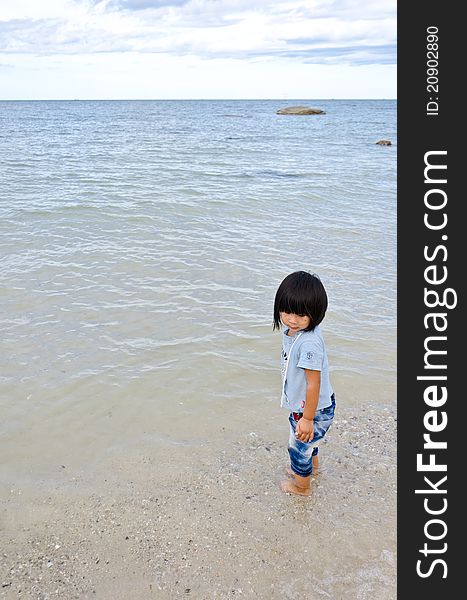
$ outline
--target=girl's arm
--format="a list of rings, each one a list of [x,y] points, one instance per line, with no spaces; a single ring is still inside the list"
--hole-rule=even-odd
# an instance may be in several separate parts
[[[319,398],[321,371],[305,369],[304,368],[306,380],[306,398],[303,416],[297,423],[296,432],[296,437],[302,441],[310,441],[314,435],[314,428],[313,421],[318,403]]]

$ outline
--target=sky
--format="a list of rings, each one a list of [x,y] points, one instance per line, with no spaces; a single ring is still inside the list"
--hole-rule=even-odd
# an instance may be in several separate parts
[[[0,0],[0,99],[269,99],[396,98],[396,0]]]

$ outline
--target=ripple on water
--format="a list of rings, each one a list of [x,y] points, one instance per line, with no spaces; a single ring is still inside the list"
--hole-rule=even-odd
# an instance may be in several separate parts
[[[1,183],[0,214],[0,296],[2,303],[2,409],[21,435],[21,418],[53,418],[58,432],[70,417],[86,420],[85,411],[119,404],[129,415],[150,406],[203,413],[206,407],[250,396],[264,402],[277,398],[279,334],[272,334],[272,304],[277,285],[288,272],[303,268],[320,274],[328,290],[330,305],[324,328],[339,393],[354,398],[355,381],[363,392],[360,402],[374,401],[373,394],[384,387],[383,402],[393,399],[395,380],[395,192],[396,152],[375,152],[374,141],[383,133],[395,140],[395,102],[329,102],[326,121],[275,118],[276,102],[233,104],[186,103],[182,112],[175,105],[152,103],[69,103],[64,111],[57,103],[26,103],[18,113],[14,103],[0,114],[1,125],[16,133],[0,138],[0,149],[7,158]],[[165,427],[164,421],[152,423],[155,429]]]

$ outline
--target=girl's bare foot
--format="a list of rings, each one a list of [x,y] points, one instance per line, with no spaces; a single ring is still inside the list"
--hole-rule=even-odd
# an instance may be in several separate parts
[[[311,476],[302,477],[294,473],[294,481],[286,480],[281,483],[281,488],[284,492],[289,493],[305,496],[309,496],[311,492],[310,485],[311,480]]]
[[[306,487],[301,487],[296,485],[294,481],[289,480],[281,481],[281,488],[284,492],[298,495],[307,496],[311,495],[311,490],[310,486]]]

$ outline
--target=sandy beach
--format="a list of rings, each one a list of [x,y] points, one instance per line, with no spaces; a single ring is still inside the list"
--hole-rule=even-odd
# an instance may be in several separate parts
[[[45,600],[50,598],[77,599],[99,598],[104,600],[164,598],[275,598],[386,600],[395,599],[395,531],[395,417],[390,409],[370,405],[359,417],[342,405],[327,441],[321,449],[321,470],[313,485],[313,497],[303,498],[285,494],[278,488],[287,466],[285,438],[276,426],[281,414],[277,412],[266,421],[269,436],[252,429],[236,440],[223,431],[210,445],[194,451],[183,445],[170,449],[172,469],[157,469],[164,457],[146,450],[108,461],[92,472],[70,472],[66,465],[56,464],[57,484],[30,487],[18,485],[1,493],[2,556],[1,597]]]

